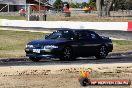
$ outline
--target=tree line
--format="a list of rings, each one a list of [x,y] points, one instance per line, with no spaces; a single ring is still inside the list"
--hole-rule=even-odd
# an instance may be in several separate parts
[[[126,10],[131,10],[132,8],[132,0],[96,0],[96,7],[98,12],[98,16],[100,17],[105,16],[110,16],[110,11],[112,10],[116,11],[114,10],[123,10],[121,11]]]
[[[89,3],[85,2],[79,3],[69,3],[69,7],[72,8],[79,8],[90,7],[94,9],[92,10],[98,11],[98,15],[99,17],[104,16],[110,16],[110,11],[115,11],[120,10],[124,11],[122,10],[132,10],[132,0],[90,0],[90,2]],[[56,0],[53,5],[53,6],[56,10],[60,10],[63,9],[63,4],[64,2],[60,0]]]

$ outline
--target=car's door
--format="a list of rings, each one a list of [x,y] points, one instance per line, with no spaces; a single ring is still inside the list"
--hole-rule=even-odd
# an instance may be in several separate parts
[[[98,47],[100,44],[98,39],[98,35],[97,37],[96,33],[92,32],[94,33],[92,33],[88,31],[80,31],[78,34],[79,39],[78,40],[79,53],[83,56],[88,56],[95,55],[95,54],[97,51]]]
[[[97,52],[101,43],[100,44],[100,39],[98,35],[96,33],[92,32],[90,34],[89,41],[88,39],[87,44],[90,46],[86,48],[88,48],[91,49],[87,51],[91,51],[90,52],[91,55],[95,55]]]
[[[90,49],[91,48],[89,42],[89,38],[90,34],[89,34],[85,31],[77,31],[76,34],[78,37],[77,41],[76,42],[77,46],[78,44],[78,52],[80,56],[87,56],[91,54]]]

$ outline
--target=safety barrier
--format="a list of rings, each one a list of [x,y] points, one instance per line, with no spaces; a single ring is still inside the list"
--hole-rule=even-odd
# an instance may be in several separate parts
[[[4,19],[6,20],[2,19],[4,20],[0,20],[0,26],[1,26],[5,27],[3,26],[16,27],[33,27],[48,28],[64,28],[79,29],[89,29],[104,30],[112,30],[127,31],[132,31],[132,22],[87,22],[71,21],[33,21],[17,20],[8,20]]]
[[[128,22],[128,31],[132,31],[132,22]]]

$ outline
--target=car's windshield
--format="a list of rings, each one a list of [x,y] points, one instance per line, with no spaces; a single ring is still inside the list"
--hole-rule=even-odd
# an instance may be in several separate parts
[[[70,31],[58,31],[54,32],[45,38],[48,39],[72,39],[73,37],[73,33]]]

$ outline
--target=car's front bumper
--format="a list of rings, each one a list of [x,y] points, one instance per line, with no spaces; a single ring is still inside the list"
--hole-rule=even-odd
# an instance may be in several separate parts
[[[26,49],[28,48],[25,49],[26,55],[27,57],[31,57],[40,58],[57,58],[61,57],[62,51],[62,49],[54,49],[50,50],[40,49]]]
[[[45,55],[40,55],[30,54],[26,54],[27,57],[31,57],[40,58],[59,58],[59,56],[51,54]]]

